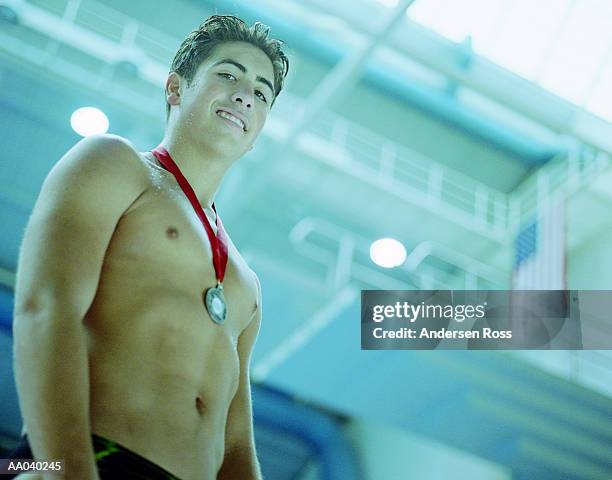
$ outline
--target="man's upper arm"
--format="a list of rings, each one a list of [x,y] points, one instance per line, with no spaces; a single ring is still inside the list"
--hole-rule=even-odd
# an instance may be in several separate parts
[[[53,168],[44,183],[28,224],[21,248],[16,289],[15,313],[41,311],[58,305],[80,318],[84,316],[94,297],[106,249],[118,221],[123,213],[144,189],[146,176],[138,155],[125,140],[112,136],[100,136],[84,139],[69,151]]]
[[[252,352],[260,327],[262,315],[262,308],[261,289],[257,276],[253,273],[257,286],[258,295],[257,308],[249,324],[239,337],[238,346],[238,353],[240,361],[240,380],[238,389],[229,409],[226,436],[226,452],[239,448],[254,448],[253,441],[253,425],[249,367]]]

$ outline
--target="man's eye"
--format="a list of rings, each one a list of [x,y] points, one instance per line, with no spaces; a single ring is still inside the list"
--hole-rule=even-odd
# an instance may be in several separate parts
[[[232,81],[236,80],[236,77],[233,75],[229,73],[219,73],[219,77],[220,76],[223,78],[225,78]]]
[[[255,93],[258,97],[266,103],[267,103],[267,100],[265,96],[261,91],[257,90],[256,89]]]

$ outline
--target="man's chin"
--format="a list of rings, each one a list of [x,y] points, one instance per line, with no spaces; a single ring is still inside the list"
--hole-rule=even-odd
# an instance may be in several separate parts
[[[205,139],[201,143],[202,150],[212,153],[218,156],[227,158],[233,161],[239,159],[250,150],[250,145],[247,145],[246,142],[237,142],[235,138],[223,138],[215,137],[215,141],[209,141]]]

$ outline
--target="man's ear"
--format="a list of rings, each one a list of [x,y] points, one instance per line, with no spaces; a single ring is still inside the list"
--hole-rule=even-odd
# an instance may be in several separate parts
[[[171,72],[167,78],[165,87],[167,104],[171,105],[179,105],[181,98],[181,83],[183,79],[175,72]]]

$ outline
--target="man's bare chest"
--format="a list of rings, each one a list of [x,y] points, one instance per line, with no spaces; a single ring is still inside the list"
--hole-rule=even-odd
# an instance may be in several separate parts
[[[109,244],[105,261],[108,270],[135,279],[136,284],[150,292],[171,290],[201,302],[205,290],[217,284],[210,241],[199,219],[181,191],[165,185],[151,185],[124,214],[118,224]],[[230,240],[228,248],[229,256],[223,285],[228,304],[229,321],[240,329],[245,326],[257,304],[258,291],[254,276]]]

